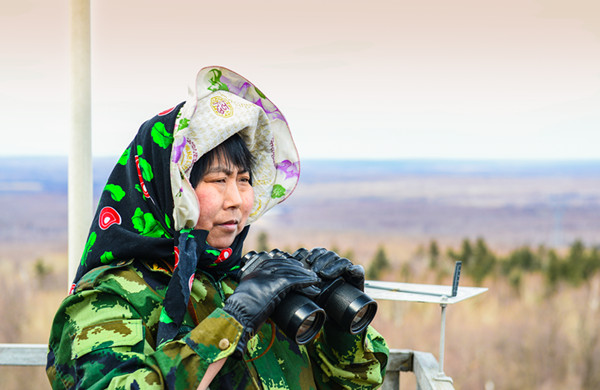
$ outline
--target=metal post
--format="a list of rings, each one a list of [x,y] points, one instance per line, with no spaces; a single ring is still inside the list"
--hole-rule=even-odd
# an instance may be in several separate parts
[[[446,382],[453,383],[452,378],[445,375],[444,370],[444,364],[445,342],[445,335],[446,315],[447,303],[448,297],[444,295],[441,300],[443,302],[440,304],[441,310],[441,315],[440,338],[439,365],[439,372],[435,378],[438,381],[442,381]]]
[[[441,326],[440,341],[439,364],[440,370],[440,374],[444,375],[444,363],[445,341],[445,330],[446,316],[446,312],[447,304],[443,303],[439,306],[441,306]]]
[[[91,90],[90,39],[90,0],[70,0],[71,70],[70,80],[71,96],[71,122],[68,173],[68,279],[69,285],[74,277],[86,241],[93,210],[92,201],[91,118]]]

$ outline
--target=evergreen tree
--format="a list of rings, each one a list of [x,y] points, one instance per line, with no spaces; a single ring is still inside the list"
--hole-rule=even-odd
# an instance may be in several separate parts
[[[258,236],[257,239],[257,247],[256,251],[259,252],[266,251],[270,251],[271,248],[269,248],[268,241],[268,235],[265,231],[261,231]]]
[[[548,264],[546,270],[546,279],[548,288],[551,293],[555,290],[560,280],[562,269],[560,258],[554,250],[550,250],[548,253]]]
[[[564,266],[564,274],[570,284],[577,286],[586,278],[585,272],[586,264],[586,258],[585,247],[582,241],[576,240],[570,247]]]
[[[506,266],[508,272],[513,269],[518,269],[529,272],[538,270],[541,266],[541,262],[538,256],[528,247],[522,247],[512,251],[508,258]]]
[[[590,250],[590,252],[588,256],[588,270],[589,274],[588,277],[594,274],[599,271],[600,271],[600,247],[595,247]]]
[[[467,267],[471,263],[473,255],[473,250],[470,242],[468,238],[464,238],[461,245],[461,250],[458,254],[451,249],[448,250],[448,255],[452,260],[457,261],[462,261],[463,267]]]
[[[381,272],[390,268],[390,264],[386,254],[383,246],[380,245],[374,257],[370,263],[366,273],[366,278],[368,279],[375,280],[379,279]]]
[[[433,269],[437,268],[439,261],[440,251],[437,243],[434,239],[430,242],[429,249],[429,266],[432,270]]]
[[[514,290],[517,295],[520,295],[520,291],[522,279],[522,271],[518,269],[515,268],[514,267],[508,275],[508,281],[510,285]]]
[[[469,275],[473,277],[474,282],[479,286],[487,276],[494,270],[496,263],[496,257],[488,248],[483,238],[478,238],[476,242],[475,247],[472,253],[473,260],[469,262],[469,265],[466,269]]]

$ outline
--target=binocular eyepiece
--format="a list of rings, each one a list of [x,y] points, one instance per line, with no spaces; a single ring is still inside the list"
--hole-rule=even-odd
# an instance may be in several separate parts
[[[304,295],[294,292],[289,293],[271,315],[271,319],[290,337],[294,339],[297,344],[306,344],[314,338],[323,326],[326,318],[330,318],[339,328],[352,334],[361,333],[372,322],[377,310],[377,303],[371,298],[359,289],[348,283],[341,277],[326,281],[324,285],[320,286],[321,292],[312,300]],[[275,249],[270,252],[250,252],[243,257],[242,273],[249,272],[262,261],[272,258],[291,258],[299,261],[304,268],[310,269],[310,265],[305,261],[310,252],[302,248],[291,254]]]

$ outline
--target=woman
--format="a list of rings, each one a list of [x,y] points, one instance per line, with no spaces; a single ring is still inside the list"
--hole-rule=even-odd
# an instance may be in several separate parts
[[[346,334],[327,322],[315,341],[299,347],[267,318],[289,291],[311,296],[317,293],[320,280],[341,275],[359,286],[363,280],[360,270],[331,252],[320,255],[321,269],[304,269],[297,260],[283,258],[266,261],[239,281],[242,245],[250,224],[275,205],[287,198],[296,186],[299,170],[298,156],[286,122],[278,109],[251,82],[223,67],[202,68],[187,101],[144,123],[112,172],[102,194],[72,290],[57,312],[50,336],[47,372],[54,389],[73,388],[179,389],[214,388],[374,388],[382,382],[388,350],[382,337],[371,328],[357,336]],[[337,270],[335,276],[322,272],[325,267]]]

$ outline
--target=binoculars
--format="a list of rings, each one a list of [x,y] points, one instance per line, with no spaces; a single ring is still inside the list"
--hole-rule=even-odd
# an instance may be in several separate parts
[[[372,322],[377,310],[377,303],[371,298],[359,289],[346,282],[341,276],[335,279],[324,281],[324,285],[320,286],[321,291],[315,298],[311,299],[301,294],[294,292],[288,293],[284,299],[271,315],[271,319],[290,337],[298,344],[305,344],[311,341],[318,333],[322,327],[326,318],[330,318],[339,328],[352,334],[359,334]],[[306,260],[310,253],[307,249],[302,248],[291,254],[274,249],[270,252],[249,252],[242,259],[243,264],[241,274],[250,272],[263,261],[274,258],[290,258],[298,260],[304,268],[311,269]]]

